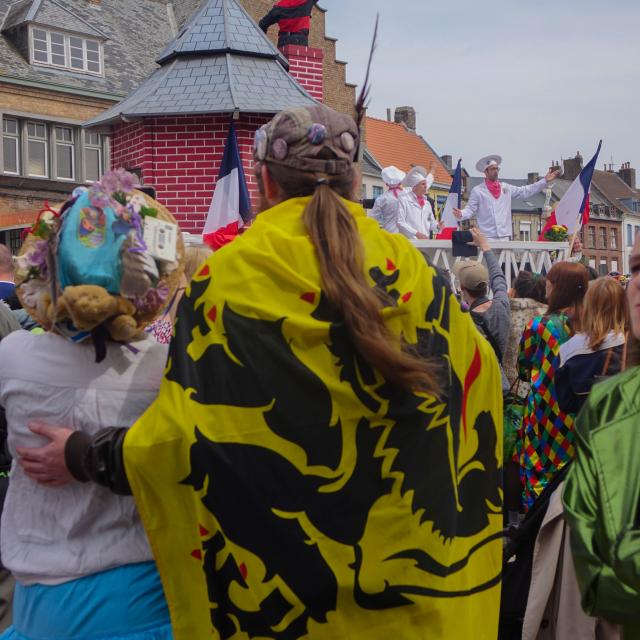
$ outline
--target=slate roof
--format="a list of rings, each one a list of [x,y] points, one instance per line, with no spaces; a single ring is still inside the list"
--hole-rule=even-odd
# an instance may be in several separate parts
[[[160,55],[161,68],[156,71],[126,99],[85,124],[89,126],[111,124],[125,117],[129,119],[165,115],[195,115],[238,111],[246,113],[276,113],[286,107],[315,104],[315,100],[286,72],[281,55],[236,0],[208,0],[177,37]]]
[[[381,174],[382,168],[373,157],[369,151],[365,148],[363,151],[363,156],[361,166],[362,173],[371,177],[376,177],[381,179]]]
[[[0,81],[40,84],[49,88],[71,92],[90,92],[113,100],[126,96],[158,68],[154,60],[174,36],[165,3],[154,0],[101,0],[100,4],[93,4],[83,0],[21,0],[17,3],[10,0],[0,0],[0,22],[3,31],[0,35]],[[33,13],[37,23],[65,31],[69,30],[104,39],[104,77],[49,68],[30,64],[18,50],[8,26],[16,27],[28,20]]]
[[[157,63],[162,64],[181,54],[243,53],[253,56],[277,57],[288,68],[288,61],[284,57],[240,5],[234,0],[220,0],[205,3],[178,35],[159,56]]]
[[[593,178],[593,185],[601,192],[603,196],[624,213],[633,214],[633,211],[624,201],[640,200],[640,191],[632,188],[615,173],[608,171],[595,170]]]
[[[70,31],[106,40],[106,35],[101,31],[65,7],[56,0],[32,0],[25,2],[20,2],[9,10],[8,14],[2,26],[3,31],[7,31],[23,23],[32,22],[40,25],[64,27],[65,31]]]
[[[379,165],[383,167],[393,165],[406,172],[416,165],[421,165],[428,169],[432,162],[436,162],[435,183],[448,188],[452,182],[452,178],[446,166],[440,158],[421,136],[409,131],[403,124],[367,117],[366,122],[366,143],[367,149]]]

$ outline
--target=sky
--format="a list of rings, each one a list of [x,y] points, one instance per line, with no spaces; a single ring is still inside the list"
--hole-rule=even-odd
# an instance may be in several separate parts
[[[503,156],[503,178],[525,177],[530,170],[544,174],[552,161],[574,156],[579,150],[587,163],[602,138],[604,142],[597,168],[613,162],[615,170],[624,162],[631,162],[640,175],[640,2],[636,0],[495,0],[485,3],[475,0],[428,2],[421,0],[320,0],[320,6],[327,10],[326,35],[337,38],[337,58],[347,62],[347,80],[358,85],[364,77],[376,12],[380,14],[379,44],[374,58],[370,116],[386,118],[387,109],[410,104],[417,110],[417,130],[439,154],[462,158],[466,169],[474,176],[476,160],[494,152]]]

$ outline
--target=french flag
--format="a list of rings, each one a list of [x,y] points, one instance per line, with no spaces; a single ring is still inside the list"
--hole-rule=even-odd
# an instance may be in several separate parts
[[[596,153],[590,161],[582,170],[580,174],[574,181],[556,206],[542,232],[540,239],[544,240],[544,235],[547,229],[556,224],[566,226],[569,236],[577,233],[583,225],[588,223],[590,214],[590,187],[602,144],[600,140]]]
[[[218,177],[216,183],[213,197],[202,234],[204,243],[216,250],[233,240],[238,235],[240,227],[250,220],[251,210],[249,195],[239,151],[236,133],[233,122],[231,122]]]
[[[462,194],[462,177],[461,158],[458,162],[454,173],[452,185],[443,210],[441,215],[441,219],[444,223],[444,227],[441,232],[437,235],[437,239],[443,239],[445,240],[452,239],[452,233],[457,230],[458,226],[457,220],[452,210],[461,208]]]

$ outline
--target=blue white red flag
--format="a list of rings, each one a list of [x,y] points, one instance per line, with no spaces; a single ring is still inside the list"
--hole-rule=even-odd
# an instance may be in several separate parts
[[[589,222],[590,208],[590,187],[598,158],[602,145],[600,140],[596,153],[574,181],[561,199],[548,221],[545,230],[554,224],[562,225],[566,227],[570,236],[580,230],[581,226]]]
[[[441,220],[445,223],[442,231],[438,234],[437,239],[451,239],[453,231],[456,231],[458,227],[457,220],[452,210],[461,208],[462,194],[462,177],[461,158],[457,164],[449,194],[446,201],[443,211],[441,215]]]
[[[251,213],[250,199],[240,155],[236,133],[233,122],[231,122],[227,140],[218,177],[216,183],[213,197],[202,234],[204,242],[215,250],[226,244],[235,238],[243,224],[249,221]]]

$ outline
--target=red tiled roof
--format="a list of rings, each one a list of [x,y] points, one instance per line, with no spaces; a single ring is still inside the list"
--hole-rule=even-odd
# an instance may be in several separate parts
[[[450,185],[453,181],[447,169],[441,160],[430,148],[420,136],[408,130],[404,125],[375,118],[366,117],[366,146],[377,162],[383,167],[393,165],[406,172],[416,165],[420,165],[428,169],[432,162],[438,162],[434,177],[437,184]]]

